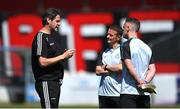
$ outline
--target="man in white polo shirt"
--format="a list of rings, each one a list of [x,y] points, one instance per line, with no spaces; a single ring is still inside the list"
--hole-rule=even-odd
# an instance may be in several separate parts
[[[148,45],[139,39],[138,38],[137,31],[138,33],[140,26],[140,21],[134,18],[127,18],[125,22],[123,27],[124,31],[124,37],[126,37],[129,39],[123,44],[122,51],[122,58],[123,64],[122,79],[121,94],[120,99],[122,109],[123,108],[150,108],[150,98],[149,93],[143,91],[141,87],[143,85],[148,83],[151,82],[155,74],[156,69],[153,60],[152,56],[152,52]]]
[[[102,108],[120,108],[120,97],[121,79],[121,72],[122,68],[121,59],[120,46],[120,42],[122,42],[126,39],[122,39],[123,30],[120,27],[116,26],[112,25],[114,26],[110,26],[107,33],[107,43],[109,44],[109,48],[108,48],[100,54],[98,60],[96,68],[96,74],[99,76],[101,76],[101,79],[98,92],[99,98],[99,107]]]

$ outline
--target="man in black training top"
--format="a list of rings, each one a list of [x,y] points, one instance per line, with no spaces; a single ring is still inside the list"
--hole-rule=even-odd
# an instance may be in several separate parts
[[[52,8],[48,8],[42,17],[42,21],[43,27],[42,27],[34,38],[32,45],[32,58],[31,56],[32,62],[32,67],[34,76],[36,81],[35,84],[35,88],[40,98],[42,108],[58,108],[60,93],[60,88],[62,84],[64,73],[63,61],[70,58],[74,55],[74,51],[75,50],[71,49],[64,51],[61,50],[62,47],[58,43],[56,39],[55,41],[55,36],[53,35],[60,25],[61,18],[59,10]]]

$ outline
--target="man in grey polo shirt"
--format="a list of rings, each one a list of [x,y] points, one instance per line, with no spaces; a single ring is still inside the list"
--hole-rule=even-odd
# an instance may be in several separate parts
[[[124,31],[124,36],[125,36],[129,39],[123,44],[122,51],[122,58],[123,64],[122,79],[121,94],[120,99],[122,109],[123,108],[150,108],[150,94],[145,92],[141,89],[142,85],[146,84],[152,81],[153,78],[156,70],[154,62],[153,63],[152,52],[150,48],[149,48],[147,44],[146,44],[138,38],[137,31],[138,33],[140,26],[140,21],[134,18],[127,18],[125,22],[123,27]]]
[[[121,59],[120,46],[120,42],[122,42],[126,39],[122,39],[123,30],[120,27],[116,26],[110,26],[108,30],[107,37],[107,43],[109,44],[109,48],[108,48],[99,55],[97,64],[96,69],[96,74],[99,76],[101,76],[101,79],[98,92],[99,98],[99,107],[102,108],[119,108],[120,106],[120,97],[121,79],[121,72],[122,68]]]

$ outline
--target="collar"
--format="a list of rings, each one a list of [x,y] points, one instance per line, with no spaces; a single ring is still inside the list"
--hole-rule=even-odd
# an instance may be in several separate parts
[[[116,50],[116,49],[120,47],[120,44],[116,44],[118,45],[114,48],[110,48],[110,52],[112,52]]]

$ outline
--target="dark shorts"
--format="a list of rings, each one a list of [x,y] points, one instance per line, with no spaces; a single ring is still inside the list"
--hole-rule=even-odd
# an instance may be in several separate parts
[[[120,99],[120,104],[122,108],[150,108],[150,96],[148,95],[135,95],[125,94],[121,94]]]
[[[61,83],[57,81],[43,81],[41,82],[36,82],[35,84],[35,88],[40,98],[40,100],[42,108],[58,108],[59,102],[60,93],[60,89]]]
[[[112,96],[99,96],[99,108],[120,108],[120,96],[116,97]]]

